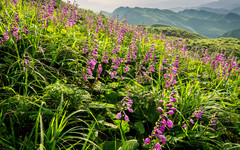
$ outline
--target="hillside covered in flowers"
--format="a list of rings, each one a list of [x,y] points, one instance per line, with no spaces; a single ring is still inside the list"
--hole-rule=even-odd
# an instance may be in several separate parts
[[[0,149],[22,150],[35,149],[45,150],[66,149],[82,149],[123,150],[152,149],[156,150],[169,149],[240,149],[240,70],[238,61],[234,55],[226,55],[216,52],[210,52],[206,49],[187,49],[187,44],[183,38],[176,40],[170,40],[165,36],[158,33],[150,32],[145,28],[130,25],[111,18],[82,9],[78,6],[53,0],[46,1],[2,0],[0,4],[0,116]]]

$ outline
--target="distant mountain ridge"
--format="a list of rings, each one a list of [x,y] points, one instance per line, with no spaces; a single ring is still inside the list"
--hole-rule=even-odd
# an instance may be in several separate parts
[[[240,20],[240,15],[236,14],[231,12],[226,14],[219,14],[211,12],[210,12],[203,10],[198,10],[190,9],[188,10],[189,9],[182,11],[178,12],[178,14],[187,15],[188,17],[201,19],[212,20],[218,20],[225,19],[230,21],[239,20]]]
[[[195,8],[198,10],[205,10],[206,11],[215,13],[219,14],[223,14],[234,13],[240,15],[240,7],[236,7],[232,9],[228,10],[230,9],[220,8],[216,8],[204,7]]]
[[[209,4],[200,5],[200,7],[204,7],[217,8],[234,9],[232,8],[240,7],[240,0],[219,0],[219,1],[208,3]]]
[[[127,7],[119,7],[113,11],[113,13],[107,15],[111,17],[118,16],[119,20],[127,19],[127,23],[137,25],[142,24],[150,26],[153,24],[158,23],[170,25],[174,27],[180,28],[192,32],[201,34],[212,38],[216,38],[220,36],[226,32],[235,29],[240,28],[240,15],[233,13],[224,14],[220,14],[203,10],[196,10],[192,9],[186,10],[179,12],[175,12],[170,10],[164,9],[163,10],[150,8],[143,8],[137,7],[133,8]]]

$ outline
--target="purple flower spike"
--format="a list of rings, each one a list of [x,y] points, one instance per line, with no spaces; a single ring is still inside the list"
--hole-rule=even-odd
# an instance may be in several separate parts
[[[30,64],[29,60],[25,60],[26,63],[29,67],[30,65]]]
[[[172,103],[173,101],[173,103],[177,101],[177,99],[172,97],[170,97],[171,101]]]
[[[201,118],[201,116],[203,112],[201,110],[196,114],[195,113],[194,117],[199,118]]]
[[[9,38],[8,34],[5,33],[4,36],[5,41],[9,40]]]
[[[131,109],[129,109],[129,112],[131,113],[135,112]]]
[[[157,110],[161,112],[162,111],[164,110],[160,107],[158,107]]]
[[[170,110],[172,111],[167,112],[168,114],[173,115],[174,113],[174,111]]]
[[[125,117],[124,118],[126,122],[129,122],[130,121],[128,116],[125,114],[124,113]]]
[[[165,142],[166,139],[164,135],[159,135],[158,138],[161,139],[162,142],[165,146],[165,144],[166,140]]]
[[[168,76],[167,72],[165,75],[164,73],[164,78],[167,78],[167,74]]]
[[[87,80],[87,78],[85,74],[83,74],[84,81],[86,82]]]
[[[108,55],[104,55],[103,58],[108,60],[109,59]]]
[[[174,91],[172,94],[171,92],[171,96],[176,94],[178,92]]]
[[[183,126],[183,127],[186,131],[187,126],[186,122]]]
[[[100,78],[100,74],[101,74],[103,69],[102,68],[101,64],[100,63],[98,71],[98,75]]]
[[[158,142],[156,145],[155,143],[155,146],[153,150],[162,150],[161,146]]]
[[[161,126],[164,126],[164,128],[167,124],[166,120],[163,120],[159,122],[163,125]],[[163,131],[161,130],[161,132],[165,132]]]
[[[176,111],[177,109],[173,107],[174,108],[170,108],[170,110]]]
[[[18,37],[18,33],[17,32],[13,32],[13,34],[12,35],[17,38]]]
[[[14,31],[18,32],[20,30],[16,27],[14,27],[12,31],[14,32]]]
[[[125,72],[128,72],[130,69],[127,65],[125,68]]]
[[[171,128],[173,128],[173,123],[169,118],[167,121],[167,126]]]
[[[144,144],[149,144],[151,142],[150,138],[146,138],[144,142]]]
[[[165,102],[161,100],[157,101],[160,103],[164,103]]]
[[[179,72],[174,66],[171,70],[176,73],[180,73]]]
[[[88,68],[87,70],[89,75],[92,76],[93,75],[91,69]]]
[[[150,68],[151,72],[155,72],[154,67],[154,65],[151,65]]]
[[[104,60],[106,59],[102,60],[104,63],[108,64],[109,63],[108,60]]]
[[[116,70],[119,68],[117,67],[119,66],[115,65],[111,67]]]
[[[194,124],[194,123],[193,119],[190,119],[190,123]]]
[[[122,115],[121,112],[123,111],[121,111],[117,114],[116,118],[119,119],[120,119]]]
[[[217,121],[212,121],[210,122],[215,124],[216,122]]]
[[[170,86],[171,84],[171,82],[170,81],[166,81],[167,86]]]
[[[174,105],[171,103],[169,104],[168,104],[165,106],[171,107]]]
[[[163,126],[159,127],[162,129],[159,130],[163,133],[165,131],[165,127]]]
[[[111,74],[111,78],[114,78],[114,75],[112,71]]]
[[[214,131],[214,129],[209,127],[210,130]]]

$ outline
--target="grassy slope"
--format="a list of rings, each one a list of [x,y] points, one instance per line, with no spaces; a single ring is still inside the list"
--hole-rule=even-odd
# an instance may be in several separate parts
[[[152,27],[146,27],[146,30],[147,28],[149,32],[154,33],[162,34],[170,37],[188,38],[191,39],[197,39],[208,38],[206,37],[205,37],[196,33],[191,32],[177,28],[169,26],[164,26],[163,24],[163,27],[158,27],[159,25],[159,24],[156,24],[152,25]],[[160,25],[161,26],[161,23]]]
[[[240,41],[238,39],[229,37],[231,38],[227,38],[209,39],[201,39],[197,40],[189,39],[187,40],[188,44],[188,48],[191,49],[200,49],[202,48],[207,49],[211,52],[215,52],[217,51],[223,53],[228,56],[231,55],[232,55],[238,58],[239,60],[240,56]]]
[[[228,56],[231,55],[232,55],[238,58],[239,60],[240,56],[240,42],[238,39],[232,38],[220,38],[214,39],[208,38],[204,36],[184,30],[177,28],[165,25],[166,24],[154,24],[153,27],[146,27],[146,30],[147,28],[149,32],[154,33],[166,35],[168,38],[169,39],[173,38],[178,40],[179,38],[183,38],[187,42],[187,46],[188,50],[199,50],[203,48],[204,49],[208,49],[210,53],[219,52],[223,53]],[[234,32],[234,33],[238,34],[235,32]]]
[[[240,82],[238,65],[235,60],[216,53],[211,55],[206,51],[190,52],[182,40],[169,41],[158,34],[148,32],[136,26],[130,26],[124,23],[66,4],[56,5],[52,2],[31,4],[26,2],[14,4],[1,1],[0,24],[1,45],[0,50],[0,100],[0,146],[9,149],[72,149],[110,149],[152,149],[159,142],[164,149],[219,149],[238,148],[240,128],[239,106],[240,92],[239,86]],[[144,144],[144,140],[149,137],[151,144]]]

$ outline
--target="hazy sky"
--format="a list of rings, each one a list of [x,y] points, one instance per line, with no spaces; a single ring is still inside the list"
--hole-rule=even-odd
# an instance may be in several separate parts
[[[121,6],[138,7],[160,8],[166,8],[185,7],[192,7],[216,1],[219,1],[217,0],[76,0],[74,1],[78,4],[80,8],[83,8],[93,10],[94,12],[98,12],[101,10],[111,12],[115,9]],[[74,0],[69,0],[73,2]]]

